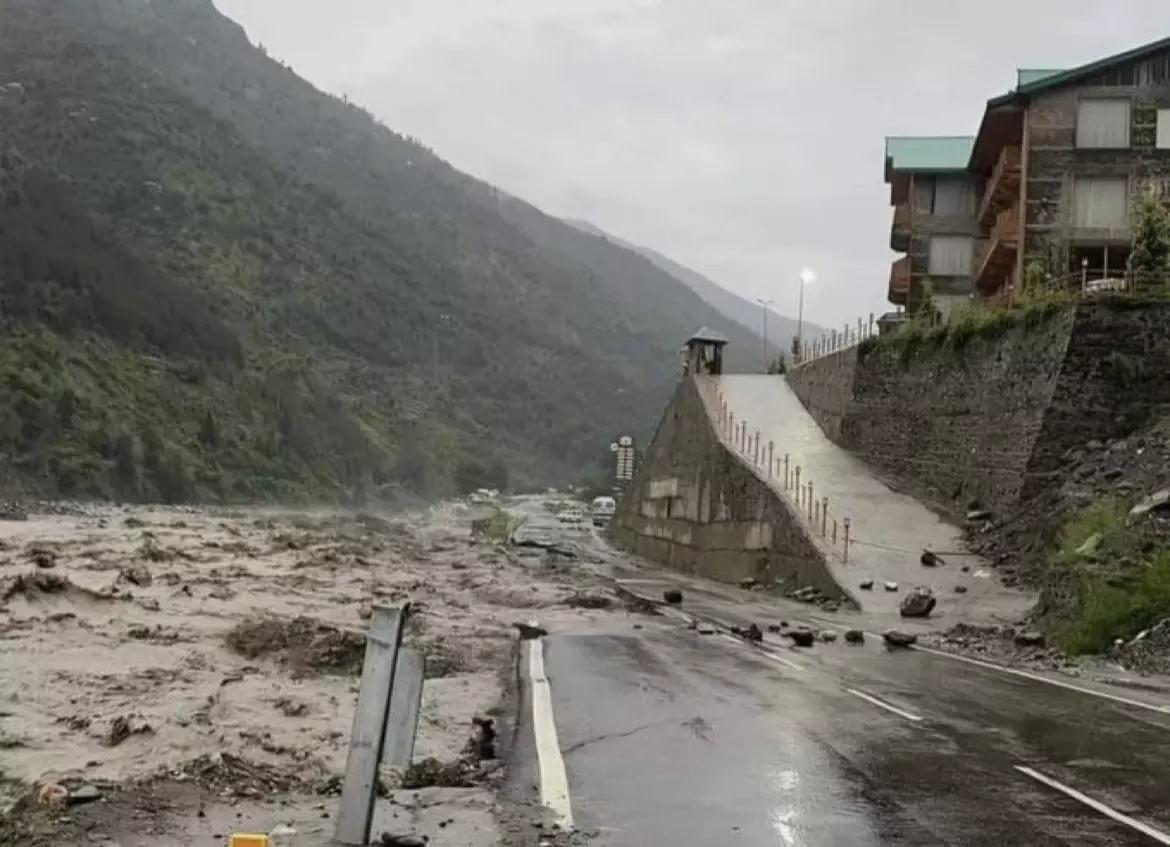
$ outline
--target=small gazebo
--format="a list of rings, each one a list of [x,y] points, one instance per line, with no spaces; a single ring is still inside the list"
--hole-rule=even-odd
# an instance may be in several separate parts
[[[721,375],[723,368],[723,349],[728,343],[727,337],[705,326],[699,329],[686,343],[682,349],[684,357],[684,375]]]

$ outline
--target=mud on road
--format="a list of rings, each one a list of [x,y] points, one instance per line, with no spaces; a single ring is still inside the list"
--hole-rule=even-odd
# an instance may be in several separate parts
[[[394,792],[389,817],[406,832],[443,828],[443,844],[488,844],[494,838],[493,768],[458,769],[476,716],[501,715],[516,654],[514,623],[536,616],[546,625],[606,616],[607,608],[581,608],[579,591],[599,579],[561,557],[469,538],[470,512],[452,504],[417,516],[393,518],[354,514],[85,507],[74,514],[0,523],[0,843],[134,845],[165,834],[170,845],[213,844],[233,831],[263,831],[293,819],[309,845],[328,841],[343,769],[371,605],[410,602],[416,609],[405,638],[428,658],[415,762],[424,762],[412,793]],[[428,787],[425,773],[464,773],[458,784]]]

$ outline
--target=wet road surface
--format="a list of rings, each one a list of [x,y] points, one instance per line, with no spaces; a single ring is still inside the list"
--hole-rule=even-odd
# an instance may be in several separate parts
[[[873,636],[862,646],[820,643],[810,650],[795,649],[777,635],[768,635],[764,650],[719,633],[702,635],[686,626],[689,615],[733,623],[760,618],[760,607],[728,597],[721,586],[704,595],[691,580],[681,613],[658,618],[632,615],[622,631],[557,632],[524,646],[534,652],[542,684],[534,685],[527,660],[530,694],[512,778],[556,795],[557,786],[579,842],[600,845],[826,845],[1170,845],[1170,708],[1126,695],[1069,688],[924,651],[886,651]],[[657,597],[672,576],[645,574],[625,584]],[[542,773],[541,760],[559,762],[563,783]],[[594,535],[571,533],[587,551],[602,548]]]
[[[709,388],[711,395],[725,401],[738,422],[746,421],[750,432],[760,431],[761,444],[774,443],[774,457],[782,459],[788,453],[791,468],[800,465],[802,483],[813,482],[815,498],[829,497],[829,514],[840,522],[849,517],[853,542],[849,550],[849,565],[842,562],[840,541],[831,563],[836,579],[870,611],[895,613],[901,595],[882,591],[866,592],[858,588],[864,579],[891,580],[907,588],[925,580],[917,557],[923,548],[955,552],[962,548],[960,532],[917,501],[892,491],[864,463],[830,442],[782,378],[758,375],[729,375],[720,377]],[[1003,620],[1016,620],[1028,610],[1036,598],[1001,587],[995,579],[961,575],[956,567],[932,578],[948,583],[937,588],[941,610],[961,613],[968,619],[986,617]],[[977,572],[981,563],[972,556],[960,560]],[[963,582],[969,593],[954,595],[952,583]],[[769,481],[776,490],[783,492],[782,473]],[[767,472],[756,471],[765,480]]]

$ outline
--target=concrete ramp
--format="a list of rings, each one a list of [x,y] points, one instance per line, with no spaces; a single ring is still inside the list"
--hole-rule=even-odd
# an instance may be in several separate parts
[[[1024,614],[1035,598],[1003,587],[984,561],[965,553],[960,532],[918,501],[894,492],[872,473],[869,467],[832,443],[808,414],[783,378],[774,376],[734,375],[720,377],[706,398],[717,429],[728,446],[744,455],[761,480],[797,504],[793,483],[794,471],[799,466],[801,489],[812,483],[814,504],[829,498],[824,541],[833,577],[871,613],[896,613],[901,598],[915,585],[929,585],[939,597],[937,616],[1013,620]],[[926,568],[919,562],[924,548],[938,552],[946,562],[942,567]],[[754,446],[743,446],[759,434],[761,459],[757,466]],[[884,581],[898,582],[898,592],[884,591]],[[849,520],[850,541],[846,552],[844,533],[845,518]],[[814,535],[821,536],[821,521],[809,521]],[[783,462],[787,454],[790,484],[785,485]],[[861,591],[862,582],[875,579],[873,591]],[[769,441],[773,444],[771,474],[766,456]],[[838,529],[836,545],[832,541],[831,526],[835,519]],[[802,498],[798,511],[807,519],[808,510]],[[736,436],[744,424],[747,438]],[[965,587],[966,593],[956,593],[955,586]]]

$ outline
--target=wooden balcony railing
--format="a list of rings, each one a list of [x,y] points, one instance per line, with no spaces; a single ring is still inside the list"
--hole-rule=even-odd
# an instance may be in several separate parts
[[[1015,204],[1022,171],[1022,160],[1020,148],[1015,146],[1007,146],[1002,149],[992,174],[985,187],[978,211],[978,219],[981,226],[988,227],[992,225],[996,214],[1004,208]]]
[[[895,206],[891,231],[890,242],[890,249],[901,252],[908,250],[911,236],[911,211],[909,203],[903,203]]]
[[[910,293],[910,258],[906,256],[893,261],[891,267],[888,290],[888,300],[896,305],[905,305]]]
[[[995,289],[1014,266],[1019,242],[1019,204],[1014,204],[996,213],[988,237],[984,243],[979,257],[976,278],[977,285],[983,290]]]

